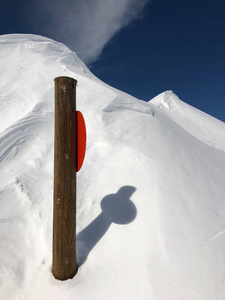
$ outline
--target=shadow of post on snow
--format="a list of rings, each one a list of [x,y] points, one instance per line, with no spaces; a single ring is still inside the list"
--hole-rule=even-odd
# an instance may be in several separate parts
[[[132,186],[124,186],[119,189],[117,193],[108,195],[101,200],[101,206],[102,212],[85,228],[77,235],[77,262],[79,267],[85,262],[89,254],[94,247],[104,235],[107,231],[112,223],[123,225],[129,224],[136,218],[137,212],[136,208],[134,204],[130,199],[132,195],[136,190],[136,188]]]

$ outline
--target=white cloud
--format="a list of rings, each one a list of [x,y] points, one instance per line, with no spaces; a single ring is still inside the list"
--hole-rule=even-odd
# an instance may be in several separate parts
[[[67,44],[70,48],[76,52],[79,57],[87,63],[90,63],[97,60],[107,42],[123,27],[127,25],[138,16],[143,8],[150,0],[63,0],[44,0],[43,3],[45,10],[47,9],[50,19],[47,25],[47,30],[54,38]]]

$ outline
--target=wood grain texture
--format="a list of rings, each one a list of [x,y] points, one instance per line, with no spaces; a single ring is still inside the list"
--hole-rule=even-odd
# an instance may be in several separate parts
[[[76,127],[75,129],[76,119],[74,116],[76,115],[76,80],[68,77],[59,77],[55,79],[55,141],[54,164],[54,197],[53,220],[53,261],[52,272],[56,279],[65,280],[74,277],[77,271],[76,254],[76,173],[74,170],[74,160],[76,148]]]

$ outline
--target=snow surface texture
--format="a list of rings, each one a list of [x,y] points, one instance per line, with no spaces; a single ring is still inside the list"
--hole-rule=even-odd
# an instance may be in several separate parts
[[[152,300],[214,300],[225,299],[225,124],[184,103],[170,91],[161,94],[149,102],[144,102],[104,84],[92,74],[73,52],[63,45],[43,37],[31,35],[8,35],[0,37],[0,62],[1,68],[0,91],[0,269],[0,299],[57,300],[137,300],[141,299]],[[82,112],[86,121],[88,141],[85,162],[78,176],[77,231],[77,255],[79,266],[78,274],[72,279],[64,282],[55,280],[51,272],[53,187],[54,78],[58,76],[69,76],[78,80],[77,93],[77,109]]]

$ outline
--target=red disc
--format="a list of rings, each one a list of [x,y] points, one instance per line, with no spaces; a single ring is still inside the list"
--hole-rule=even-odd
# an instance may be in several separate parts
[[[86,128],[84,119],[82,114],[80,111],[76,111],[77,129],[77,141],[76,146],[77,144],[76,159],[76,172],[78,172],[81,168],[84,160],[86,148]]]

